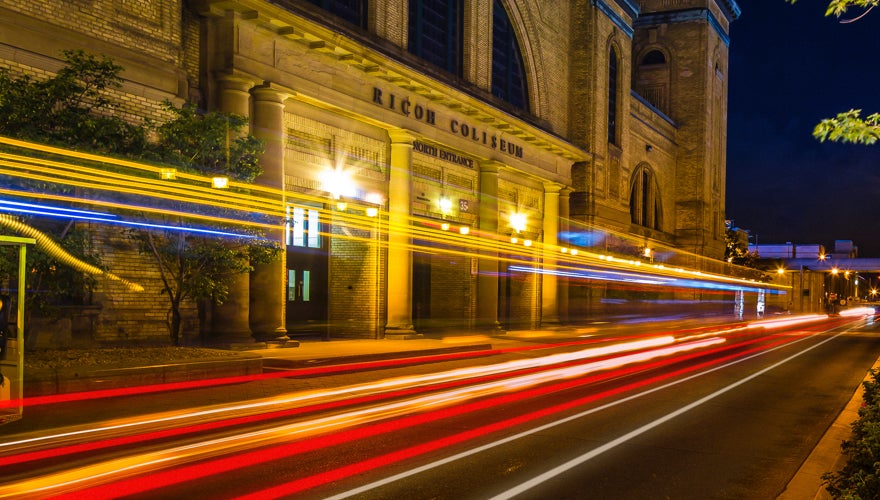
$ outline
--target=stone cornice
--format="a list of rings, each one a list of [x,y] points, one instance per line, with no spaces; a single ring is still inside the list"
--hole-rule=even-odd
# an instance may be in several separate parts
[[[333,59],[337,62],[358,70],[369,76],[382,80],[420,96],[437,106],[442,106],[452,111],[517,138],[524,143],[572,161],[581,161],[587,157],[587,153],[549,131],[507,113],[461,90],[437,81],[385,54],[383,47],[350,37],[333,30],[317,22],[266,1],[256,0],[197,0],[189,3],[200,15],[221,17],[230,11],[238,13],[244,21],[254,23],[284,38],[301,44],[311,51]],[[298,93],[293,99],[309,99]],[[313,104],[319,104],[313,99],[308,100]]]
[[[731,22],[739,18],[741,14],[741,10],[736,1],[737,0],[718,0],[718,4],[724,14],[727,18],[728,22]]]
[[[591,4],[594,6],[614,23],[627,37],[632,38],[634,33],[634,29],[630,22],[629,22],[622,17],[604,0],[591,0]],[[621,2],[615,1],[618,6],[620,6]],[[623,7],[624,11],[628,11],[627,7]]]
[[[701,20],[707,21],[710,26],[715,30],[725,45],[730,45],[730,37],[722,25],[715,16],[709,9],[700,8],[686,10],[652,13],[641,15],[636,21],[635,25],[637,28],[667,24],[671,24]]]

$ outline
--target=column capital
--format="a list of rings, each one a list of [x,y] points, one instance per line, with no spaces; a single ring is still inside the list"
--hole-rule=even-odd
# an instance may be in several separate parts
[[[254,80],[240,75],[232,74],[225,74],[218,77],[216,80],[222,91],[223,90],[230,90],[248,93],[255,84]]]
[[[263,82],[265,83],[252,87],[250,91],[256,101],[261,101],[272,102],[282,104],[289,98],[296,94],[288,90],[284,90],[270,82]]]
[[[495,160],[488,160],[490,161],[479,162],[479,171],[482,173],[489,173],[500,174],[501,171],[506,168],[505,164]]]
[[[543,185],[545,194],[559,194],[564,187],[564,185],[555,182],[547,181],[543,183]]]
[[[413,133],[406,129],[389,129],[387,132],[390,138],[392,143],[397,144],[407,144],[411,145],[416,140],[416,136]]]

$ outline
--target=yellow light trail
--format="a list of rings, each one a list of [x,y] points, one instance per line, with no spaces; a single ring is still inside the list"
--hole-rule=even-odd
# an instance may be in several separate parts
[[[537,361],[542,364],[553,365],[570,360],[635,350],[640,351],[574,366],[569,366],[497,380],[373,406],[318,418],[166,449],[117,458],[78,468],[14,482],[0,486],[0,498],[31,494],[58,494],[91,485],[99,484],[207,458],[267,444],[291,441],[381,420],[389,419],[463,403],[472,399],[518,390],[562,379],[568,379],[659,358],[713,346],[725,342],[724,338],[713,338],[691,341],[670,345],[675,340],[670,337],[663,337],[596,349],[589,349],[582,352],[548,356],[545,361],[527,360],[486,367],[488,374],[504,365],[529,365]],[[434,381],[450,375],[444,373],[429,377],[415,377]],[[402,380],[391,380],[390,385],[399,387]],[[406,387],[411,386],[413,377],[409,377]],[[510,368],[499,368],[506,372]]]
[[[175,178],[195,183],[187,184],[158,180],[168,168],[73,151],[0,137],[0,143],[14,147],[128,169],[142,175],[125,174],[71,164],[5,154],[1,157],[16,159],[0,163],[14,170],[2,169],[0,173],[50,182],[63,181],[66,185],[152,197],[157,196],[180,202],[206,205],[282,218],[285,212],[284,199],[327,203],[326,197],[301,193],[289,193],[256,184],[231,182],[228,190],[210,188],[211,177],[177,172]],[[431,227],[439,225],[439,221],[417,216],[409,216],[405,224],[391,224],[388,220],[389,213],[383,210],[375,217],[321,208],[321,220],[327,224],[346,225],[369,232],[370,236],[362,237],[325,233],[328,237],[364,240],[368,244],[390,247],[386,237],[391,232],[403,232],[409,241],[401,246],[408,249],[516,263],[527,260],[545,268],[576,271],[585,265],[660,276],[729,283],[775,290],[788,290],[791,286],[763,283],[728,275],[693,270],[675,266],[652,265],[635,258],[623,258],[581,250],[577,256],[560,252],[560,246],[534,241],[531,247],[511,243],[505,234],[484,234],[476,229],[464,235]],[[159,208],[128,205],[125,209],[204,220],[213,223],[231,223],[271,229],[271,225]],[[75,172],[88,172],[87,180],[53,178],[56,169]],[[83,203],[122,207],[117,203],[82,199]],[[354,203],[350,207],[363,212],[374,205]],[[626,235],[603,228],[601,232],[625,239]],[[30,196],[26,193],[6,190],[7,195]],[[384,233],[386,240],[373,237],[373,231]],[[424,240],[428,245],[413,243],[415,239]],[[53,168],[41,167],[40,163],[51,164]],[[46,174],[28,173],[28,169]],[[580,226],[572,220],[569,225]]]
[[[69,266],[88,274],[104,277],[111,280],[118,281],[131,291],[142,292],[144,290],[142,286],[124,279],[114,274],[87,263],[70,254],[56,243],[51,238],[40,231],[28,225],[23,223],[8,215],[0,213],[0,224],[10,228],[35,240],[37,245],[41,248],[49,255],[57,259],[61,262]]]

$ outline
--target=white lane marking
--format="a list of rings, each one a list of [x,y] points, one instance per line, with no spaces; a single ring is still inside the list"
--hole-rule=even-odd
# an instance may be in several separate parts
[[[689,411],[758,377],[838,337],[841,333],[837,334],[807,348],[725,387],[716,391],[664,416],[625,434],[585,454],[573,459],[539,475],[519,485],[491,498],[490,500],[510,499],[540,485],[544,482],[578,466],[600,455]]]
[[[799,339],[792,342],[694,374],[605,404],[565,418],[539,426],[505,438],[414,468],[326,498],[325,500],[340,500],[358,495],[371,490],[471,456],[566,423],[642,397],[726,368],[766,354],[782,348],[788,347],[814,337],[810,336]],[[786,359],[771,368],[788,361],[821,345],[843,334],[839,333]],[[527,490],[540,483],[533,483],[537,478],[525,483],[528,487],[516,491],[508,490],[511,496]],[[510,498],[502,495],[493,498]],[[547,473],[537,476],[543,478]],[[754,374],[757,376],[765,371]],[[628,440],[635,436],[628,436]],[[606,451],[611,448],[601,450]]]

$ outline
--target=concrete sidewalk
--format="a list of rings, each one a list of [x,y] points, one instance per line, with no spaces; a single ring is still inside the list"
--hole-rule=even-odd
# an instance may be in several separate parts
[[[822,477],[825,473],[838,471],[846,464],[846,457],[842,454],[841,443],[852,437],[852,424],[859,418],[858,411],[863,404],[864,387],[861,383],[852,398],[838,417],[829,428],[782,493],[778,496],[776,500],[829,500],[833,498],[824,487]],[[880,369],[880,360],[873,365],[872,370]],[[864,383],[872,378],[870,373],[863,379]]]

